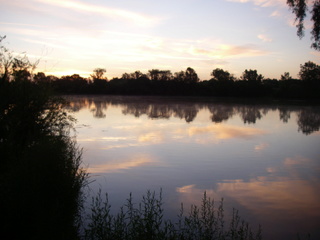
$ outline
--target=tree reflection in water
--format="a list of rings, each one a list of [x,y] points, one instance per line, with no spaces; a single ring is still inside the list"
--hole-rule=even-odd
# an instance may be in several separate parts
[[[320,109],[318,108],[305,108],[298,112],[298,122],[297,120],[298,126],[298,131],[302,131],[304,134],[308,135],[312,133],[312,132],[319,131],[320,127]]]
[[[227,120],[234,115],[236,111],[235,110],[233,106],[227,105],[217,104],[219,105],[208,105],[208,108],[211,114],[212,114],[211,118],[212,122],[219,123]]]
[[[95,118],[105,118],[108,105],[118,105],[122,107],[122,113],[125,115],[131,115],[138,117],[145,115],[152,119],[162,118],[163,119],[168,119],[172,117],[183,119],[188,123],[193,121],[197,116],[198,112],[202,109],[208,109],[212,115],[210,116],[213,123],[221,123],[236,115],[240,117],[244,123],[254,124],[270,111],[278,111],[280,120],[287,123],[292,113],[297,113],[297,120],[298,130],[307,135],[320,130],[320,106],[314,106],[312,107],[288,105],[279,105],[272,104],[268,105],[250,104],[242,104],[224,103],[220,101],[215,102],[213,101],[208,102],[203,99],[199,99],[185,98],[148,97],[143,97],[99,96],[73,96],[68,98],[70,102],[69,109],[76,112],[83,108],[91,109]]]

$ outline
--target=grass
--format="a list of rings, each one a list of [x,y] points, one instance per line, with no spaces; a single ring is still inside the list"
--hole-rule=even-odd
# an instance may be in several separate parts
[[[190,211],[186,214],[182,203],[176,223],[170,220],[164,220],[164,211],[162,197],[162,190],[157,196],[155,192],[147,191],[138,205],[133,203],[133,197],[131,193],[126,202],[115,215],[111,214],[111,206],[108,199],[108,194],[105,194],[104,200],[100,190],[96,197],[92,198],[91,208],[91,212],[88,217],[89,222],[85,229],[85,239],[90,240],[124,239],[131,240],[137,239],[142,240],[147,240],[168,239],[173,240],[177,239],[182,240],[194,239],[205,240],[217,239],[222,240],[245,240],[262,239],[262,231],[260,225],[255,233],[248,224],[240,217],[237,210],[233,209],[233,213],[230,222],[227,223],[225,219],[223,199],[216,205],[214,201],[207,197],[206,191],[203,196],[201,206],[191,205]]]

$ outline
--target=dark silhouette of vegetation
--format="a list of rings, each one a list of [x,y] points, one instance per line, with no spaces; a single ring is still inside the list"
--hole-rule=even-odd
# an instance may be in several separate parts
[[[33,76],[34,81],[39,82],[47,82],[55,89],[56,93],[63,94],[96,94],[131,95],[153,95],[176,96],[200,96],[219,97],[258,98],[281,99],[299,99],[312,100],[319,99],[320,82],[319,77],[319,65],[309,61],[300,66],[299,80],[291,77],[289,71],[280,76],[280,80],[265,78],[255,70],[245,70],[239,80],[227,71],[217,68],[211,72],[212,79],[208,80],[200,81],[195,70],[189,67],[185,71],[175,72],[173,75],[170,70],[163,70],[155,69],[149,70],[147,74],[137,71],[130,73],[124,73],[121,78],[114,78],[110,80],[104,77],[105,69],[95,69],[90,78],[86,79],[76,74],[59,78],[52,76],[47,76],[43,73],[38,73]],[[27,74],[26,72],[20,74]]]
[[[32,66],[26,57],[14,56],[5,47],[1,45],[0,100],[0,163],[1,167],[0,180],[0,188],[1,194],[0,203],[1,221],[0,230],[2,239],[78,239],[78,229],[83,198],[82,191],[87,179],[87,175],[81,167],[81,152],[70,134],[73,120],[64,108],[66,102],[52,95],[46,81],[41,81],[38,77],[37,81],[32,81]],[[43,74],[35,75],[42,79]]]
[[[307,62],[303,65],[301,65],[299,75],[301,80],[308,82],[316,82],[314,83],[320,82],[320,66],[310,61],[308,62]]]
[[[311,47],[319,51],[320,49],[320,1],[318,0],[313,0],[311,10],[309,10],[308,4],[308,0],[287,0],[287,3],[290,8],[296,17],[297,26],[297,34],[301,39],[304,35],[304,22],[308,12],[311,14],[311,19],[310,19],[313,24],[311,34],[313,41],[311,45]]]
[[[134,204],[132,194],[129,197],[124,205],[120,209],[116,215],[111,214],[111,207],[108,200],[108,195],[103,199],[100,191],[96,197],[92,199],[91,212],[89,216],[89,222],[85,232],[85,239],[91,240],[100,239],[107,239],[120,240],[124,239],[131,240],[142,240],[157,239],[162,240],[169,239],[171,240],[180,239],[218,240],[227,239],[233,240],[240,239],[247,240],[262,239],[262,232],[259,225],[256,232],[252,230],[248,223],[243,220],[239,215],[237,210],[233,210],[230,222],[226,222],[224,208],[222,199],[217,207],[214,201],[206,196],[206,192],[204,193],[201,206],[192,205],[186,216],[183,204],[181,204],[181,208],[176,222],[164,219],[164,212],[162,198],[162,191],[157,197],[155,192],[147,191],[146,195],[142,197],[140,204]]]

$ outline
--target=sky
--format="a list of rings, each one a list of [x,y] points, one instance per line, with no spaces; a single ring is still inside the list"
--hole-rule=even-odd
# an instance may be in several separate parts
[[[5,46],[16,53],[26,53],[31,61],[39,61],[36,71],[58,76],[77,74],[88,78],[95,68],[105,68],[107,78],[121,77],[124,72],[131,73],[138,70],[145,73],[152,69],[169,70],[173,73],[192,67],[196,72],[201,80],[209,80],[213,69],[222,68],[239,78],[246,69],[255,69],[266,78],[274,78],[279,79],[284,72],[289,72],[292,77],[297,77],[301,64],[310,61],[320,64],[320,52],[311,48],[310,31],[311,22],[307,16],[305,37],[301,41],[297,35],[293,15],[286,4],[286,0],[164,0],[160,1],[142,0],[41,0],[0,0],[0,36],[6,35]]]

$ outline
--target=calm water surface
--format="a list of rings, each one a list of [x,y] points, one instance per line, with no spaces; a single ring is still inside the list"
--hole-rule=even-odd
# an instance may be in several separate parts
[[[132,191],[135,201],[139,202],[148,189],[158,192],[162,188],[167,218],[173,218],[177,215],[182,201],[187,209],[192,204],[199,204],[205,190],[212,199],[219,200],[223,197],[226,211],[232,211],[232,207],[238,209],[240,214],[255,230],[261,223],[264,239],[296,239],[297,232],[303,235],[311,232],[312,239],[320,239],[320,106],[250,104],[230,103],[213,100],[209,102],[202,99],[151,97],[128,97],[74,96],[69,98],[75,117],[78,121],[76,126],[78,142],[84,150],[83,160],[91,174],[91,192],[95,195],[100,187],[103,192],[108,192],[112,207],[116,213]]]

